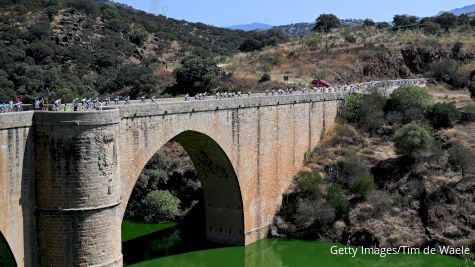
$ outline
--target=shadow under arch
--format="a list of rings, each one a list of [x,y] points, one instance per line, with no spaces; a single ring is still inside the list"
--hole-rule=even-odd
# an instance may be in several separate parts
[[[0,233],[0,267],[12,267],[17,266],[14,256],[10,247],[7,241],[1,232]]]
[[[198,177],[201,182],[204,202],[205,218],[205,234],[207,242],[229,245],[244,245],[244,223],[243,202],[239,182],[236,173],[232,164],[225,152],[218,143],[209,136],[200,132],[187,130],[180,133],[170,140],[174,140],[183,147],[190,157],[194,165]]]

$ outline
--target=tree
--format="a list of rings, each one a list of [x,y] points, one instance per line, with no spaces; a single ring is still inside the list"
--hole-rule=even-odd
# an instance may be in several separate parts
[[[451,28],[454,28],[457,24],[457,16],[456,16],[453,14],[448,12],[444,12],[443,14],[434,18],[434,22],[439,24],[441,27],[447,31]]]
[[[13,82],[8,79],[8,74],[2,69],[0,69],[0,88],[2,88],[0,91],[0,103],[3,103],[4,100],[5,102],[10,99],[13,99],[16,94],[15,92],[15,88]]]
[[[287,40],[287,37],[279,30],[274,29],[264,32],[254,32],[250,34],[252,35],[241,44],[238,49],[243,52],[248,52],[252,51],[259,50],[267,46],[274,46],[283,41]]]
[[[363,21],[363,26],[366,27],[374,27],[376,24],[372,19],[368,18]]]
[[[145,195],[147,196],[143,199],[145,218],[146,222],[163,222],[172,220],[180,214],[180,200],[176,196],[172,195],[169,191],[165,190],[155,190]]]
[[[417,26],[418,20],[418,18],[414,16],[400,15],[395,15],[393,19],[393,24],[395,28],[409,28]]]
[[[337,28],[341,26],[341,23],[338,17],[333,14],[321,14],[316,20],[316,24],[313,30],[326,33],[331,32],[332,29]]]
[[[470,22],[470,17],[466,14],[460,14],[462,15],[458,16],[457,21],[457,25],[468,25]]]
[[[430,148],[432,146],[433,142],[432,138],[426,129],[416,123],[413,122],[405,125],[395,133],[394,137],[394,141],[397,153],[401,155],[410,156],[415,152],[426,149]]]
[[[197,56],[191,56],[193,57],[188,57],[182,60],[181,66],[174,71],[174,75],[176,79],[178,86],[185,88],[187,92],[192,93],[207,91],[211,90],[216,84],[221,75],[221,70],[215,63],[211,58],[205,58]]]
[[[426,117],[434,128],[437,129],[451,127],[456,120],[460,119],[461,115],[459,111],[453,103],[436,103],[428,108],[426,113]]]

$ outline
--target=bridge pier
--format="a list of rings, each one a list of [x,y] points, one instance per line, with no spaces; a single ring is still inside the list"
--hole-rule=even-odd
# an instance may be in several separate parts
[[[118,136],[119,110],[112,110],[99,113],[36,113],[36,151],[37,157],[36,202],[39,266],[122,266],[121,240],[119,208],[120,202],[120,190],[118,160]]]

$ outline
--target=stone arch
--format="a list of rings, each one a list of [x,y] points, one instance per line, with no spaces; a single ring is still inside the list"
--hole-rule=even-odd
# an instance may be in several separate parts
[[[202,185],[203,195],[204,199],[206,227],[206,236],[208,241],[216,243],[239,245],[245,245],[243,203],[240,186],[236,172],[228,156],[221,146],[208,135],[200,132],[190,130],[186,130],[171,138],[180,144],[188,153],[194,165]],[[134,178],[132,186],[127,190],[128,194],[126,199],[128,200],[139,175]],[[154,153],[150,153],[141,167],[145,165]],[[124,211],[127,203],[124,203]]]
[[[9,246],[8,242],[2,233],[0,231],[0,266],[17,266],[16,260],[14,256],[10,246]]]

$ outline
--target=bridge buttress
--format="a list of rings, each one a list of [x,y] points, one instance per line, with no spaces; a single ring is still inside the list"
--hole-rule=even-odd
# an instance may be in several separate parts
[[[118,207],[120,203],[120,191],[118,158],[119,110],[110,110],[99,113],[36,113],[36,152],[38,156],[36,162],[36,197],[37,201],[36,212],[38,239],[38,260],[40,266],[122,266],[120,222],[118,218]]]

